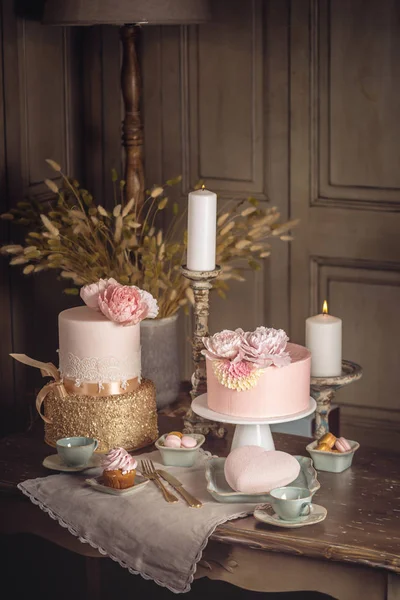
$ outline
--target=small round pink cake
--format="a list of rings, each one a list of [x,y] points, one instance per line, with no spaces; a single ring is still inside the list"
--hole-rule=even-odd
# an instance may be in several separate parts
[[[292,343],[288,343],[286,349],[289,353],[291,360],[290,364],[281,367],[271,366],[267,367],[260,376],[255,386],[247,390],[239,391],[228,388],[219,382],[213,370],[212,362],[208,357],[206,360],[207,374],[207,402],[210,409],[220,413],[233,416],[253,418],[267,418],[288,416],[306,410],[309,405],[310,385],[311,352],[306,348]]]

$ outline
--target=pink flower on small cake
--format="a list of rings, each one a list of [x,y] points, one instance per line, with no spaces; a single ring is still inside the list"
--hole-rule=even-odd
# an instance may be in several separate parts
[[[277,330],[272,328],[268,328],[261,326],[254,331],[244,333],[242,337],[242,348],[244,355],[244,359],[252,363],[261,368],[265,368],[271,365],[279,367],[286,366],[291,362],[289,354],[286,350],[286,346],[289,339],[285,332],[281,329]]]
[[[239,329],[235,331],[224,330],[209,337],[204,337],[202,341],[205,347],[203,354],[211,360],[225,358],[235,363],[243,359],[242,344],[242,338],[243,330]]]
[[[84,286],[81,290],[81,297],[89,308],[95,309],[101,311],[103,315],[110,320],[123,326],[135,325],[146,318],[155,318],[158,314],[158,307],[157,302],[150,293],[135,286],[128,286],[119,284],[116,280],[111,278],[106,280],[100,280],[96,283]]]
[[[290,354],[285,350],[289,338],[283,330],[277,330],[272,328],[258,327],[254,332],[244,332],[241,328],[234,331],[225,330],[212,336],[203,338],[205,348],[202,352],[212,363],[213,371],[219,383],[230,389],[241,391],[253,388],[257,383],[258,379],[266,368],[283,367],[291,363]]]

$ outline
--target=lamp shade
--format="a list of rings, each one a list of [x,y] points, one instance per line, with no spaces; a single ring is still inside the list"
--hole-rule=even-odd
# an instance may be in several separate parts
[[[115,25],[136,24],[170,25],[203,23],[210,19],[209,0],[46,0],[43,18],[43,24],[69,26],[111,24]]]

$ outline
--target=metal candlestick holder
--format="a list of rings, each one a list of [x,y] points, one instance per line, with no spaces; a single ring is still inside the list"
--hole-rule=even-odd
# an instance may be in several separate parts
[[[210,271],[199,271],[189,270],[185,265],[181,267],[182,274],[190,281],[190,285],[193,290],[194,296],[194,327],[192,347],[192,355],[194,367],[194,372],[191,379],[192,389],[190,393],[192,401],[202,394],[207,392],[207,383],[205,358],[201,352],[204,348],[202,338],[208,335],[209,299],[209,292],[212,287],[212,280],[218,277],[221,272],[221,268],[217,265],[215,269]],[[215,436],[221,438],[226,434],[226,430],[218,423],[203,418],[198,416],[189,408],[184,418],[184,433],[200,433],[204,435],[211,433]]]
[[[342,387],[360,379],[363,372],[361,366],[351,361],[342,360],[342,375],[331,377],[311,377],[311,394],[317,404],[315,416],[316,425],[315,427],[314,436],[317,440],[329,431],[329,415],[331,408],[332,401],[335,395],[336,391]]]

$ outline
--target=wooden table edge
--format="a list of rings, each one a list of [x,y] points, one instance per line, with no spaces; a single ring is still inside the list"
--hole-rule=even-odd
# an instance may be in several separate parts
[[[210,538],[211,540],[230,545],[239,545],[255,550],[278,552],[287,554],[334,561],[339,562],[345,562],[382,569],[393,573],[400,574],[400,559],[396,554],[387,553],[383,562],[380,552],[369,551],[362,553],[347,545],[319,543],[315,540],[310,541],[287,535],[281,537],[277,531],[266,531],[254,536],[254,532],[248,532],[236,529],[229,524],[219,525]]]

